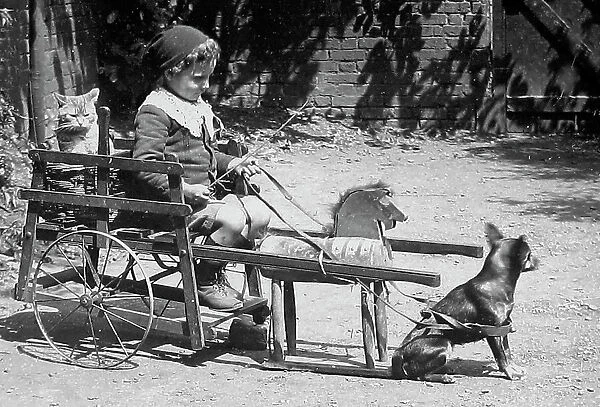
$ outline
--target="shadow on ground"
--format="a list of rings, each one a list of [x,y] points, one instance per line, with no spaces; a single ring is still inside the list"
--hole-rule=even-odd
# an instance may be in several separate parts
[[[546,188],[547,192],[533,195],[528,191],[521,191],[523,199],[505,198],[498,198],[497,201],[518,208],[519,214],[547,216],[558,221],[583,221],[600,219],[599,179],[600,173],[600,150],[598,140],[587,140],[564,136],[547,136],[541,137],[520,136],[501,139],[484,146],[467,147],[465,151],[480,159],[500,162],[513,167],[512,172],[515,178],[527,179],[533,182],[556,182],[554,188]],[[493,196],[490,201],[494,202]]]
[[[137,354],[131,359],[109,370],[127,370],[135,368],[146,359],[152,359],[175,362],[190,366],[202,366],[208,361],[245,367],[249,366],[247,358],[261,364],[267,356],[267,351],[245,351],[232,348],[222,339],[207,342],[207,347],[201,351],[194,351],[190,349],[189,338],[177,335],[167,335],[153,330],[146,339]],[[31,309],[27,309],[0,319],[0,339],[18,343],[17,348],[21,354],[39,360],[62,364],[70,364],[55,351],[45,339],[39,328],[34,314]],[[65,328],[61,327],[60,332],[53,332],[55,345],[63,351],[68,353],[70,346],[75,345],[82,332],[87,327],[73,324]],[[235,357],[243,354],[245,360]]]

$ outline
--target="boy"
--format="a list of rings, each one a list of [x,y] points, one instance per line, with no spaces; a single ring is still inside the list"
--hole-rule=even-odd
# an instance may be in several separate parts
[[[200,31],[192,27],[179,25],[161,32],[150,41],[142,60],[144,66],[153,76],[156,86],[139,108],[135,121],[135,143],[132,158],[151,160],[163,160],[165,153],[175,154],[184,168],[184,182],[183,189],[185,201],[194,209],[190,223],[190,230],[208,236],[206,243],[231,247],[251,248],[255,238],[265,231],[270,219],[270,213],[267,207],[254,196],[227,195],[221,200],[214,199],[212,186],[220,175],[233,170],[239,175],[251,176],[260,172],[255,162],[221,153],[213,147],[218,132],[222,130],[222,124],[200,95],[209,88],[209,79],[214,70],[219,54],[219,45]],[[241,294],[230,287],[224,275],[222,263],[202,260],[196,266],[200,304],[216,309],[232,310],[242,306]],[[168,183],[165,174],[141,173],[136,175],[137,186],[153,197],[168,200]]]

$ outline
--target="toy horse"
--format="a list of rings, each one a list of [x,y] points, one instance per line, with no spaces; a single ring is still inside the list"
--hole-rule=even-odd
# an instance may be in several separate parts
[[[270,235],[263,239],[257,247],[259,251],[281,254],[286,256],[317,259],[321,252],[320,248],[324,248],[338,260],[348,263],[376,266],[390,265],[391,259],[391,250],[384,236],[385,230],[395,227],[397,222],[404,222],[407,218],[392,201],[392,192],[386,184],[380,182],[373,184],[352,188],[342,194],[337,204],[332,209],[334,222],[329,238],[315,238],[308,241],[300,237]],[[261,272],[265,277],[285,282],[285,313],[288,353],[293,355],[296,351],[295,304],[293,282],[314,282],[340,284],[350,284],[347,280],[324,274],[318,274],[261,266]],[[383,303],[377,298],[375,302],[375,324],[377,332],[379,360],[387,361],[387,320]],[[363,313],[363,335],[365,330],[365,323],[372,325],[372,317],[366,317],[364,313],[369,313],[367,299],[369,295],[363,288],[361,294],[361,309]],[[378,296],[383,294],[383,282],[374,282],[373,290]],[[367,366],[372,367],[374,363],[367,354]]]
[[[332,211],[334,222],[330,227],[329,238],[315,238],[310,242],[300,237],[269,235],[261,241],[258,247],[259,251],[281,254],[290,256],[316,259],[321,252],[314,242],[325,248],[339,260],[345,262],[378,266],[384,265],[390,260],[389,247],[384,235],[385,230],[394,228],[397,222],[404,222],[407,218],[397,207],[392,200],[392,192],[386,184],[380,182],[373,184],[352,188],[341,195],[339,201],[333,206]],[[310,282],[323,282],[344,284],[349,282],[324,275],[317,275],[313,273],[293,272],[262,266],[261,271],[266,278],[275,278],[285,281]]]

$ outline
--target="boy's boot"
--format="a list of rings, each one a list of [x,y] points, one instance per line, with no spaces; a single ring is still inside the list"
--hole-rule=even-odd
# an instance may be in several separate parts
[[[225,275],[224,268],[227,263],[211,260],[202,259],[197,262],[195,266],[197,285],[200,304],[216,310],[229,311],[237,309],[243,306],[242,295],[230,286]]]

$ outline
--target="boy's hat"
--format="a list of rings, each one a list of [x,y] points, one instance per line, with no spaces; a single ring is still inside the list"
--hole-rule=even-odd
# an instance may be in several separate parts
[[[150,41],[142,58],[143,66],[148,69],[157,77],[167,70],[175,66],[180,62],[196,48],[207,41],[209,37],[196,28],[184,25],[177,25],[159,33]]]

